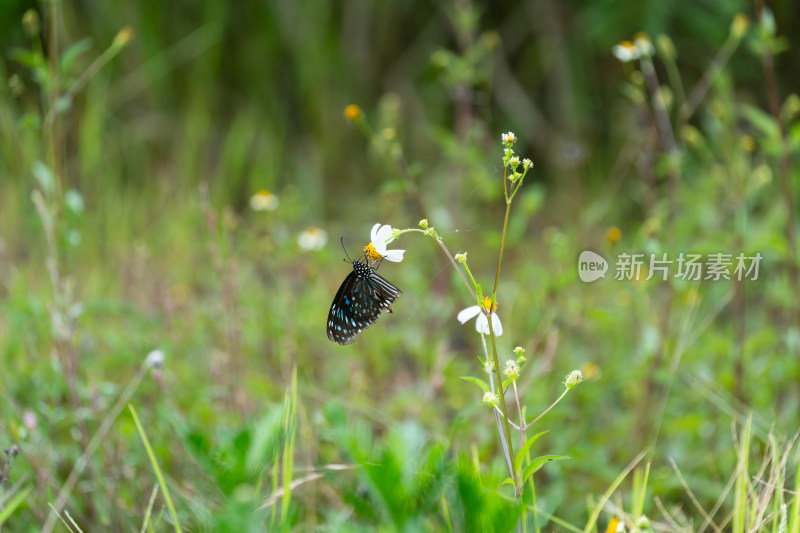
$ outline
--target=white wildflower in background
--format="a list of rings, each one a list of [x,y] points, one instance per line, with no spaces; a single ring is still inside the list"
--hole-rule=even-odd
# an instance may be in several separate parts
[[[634,37],[634,41],[624,40],[619,43],[612,48],[613,55],[622,62],[630,62],[645,57],[645,58],[652,57],[655,52],[655,48],[649,36],[643,32],[639,32]]]
[[[516,140],[514,133],[509,131],[508,133],[503,133],[502,136],[502,142],[505,143],[514,143]]]
[[[648,34],[642,32],[638,32],[634,37],[634,45],[639,54],[639,57],[651,57],[655,54],[655,49],[653,44]]]
[[[378,261],[382,259],[386,259],[393,262],[402,262],[405,250],[391,250],[387,249],[388,244],[394,240],[394,229],[389,225],[382,225],[378,223],[373,226],[371,233],[371,242],[363,250],[366,256],[372,261]]]
[[[639,58],[640,54],[633,42],[625,40],[619,43],[612,48],[612,52],[615,57],[622,62],[630,62]]]
[[[476,325],[476,331],[488,335],[490,335],[488,318],[481,310],[481,306],[475,305],[464,309],[458,313],[457,318],[462,324],[477,316]],[[496,337],[501,336],[503,331],[500,320],[495,311],[492,314],[492,328]],[[492,304],[490,297],[484,297],[483,306],[487,310],[491,309]],[[496,304],[494,310],[496,311]]]
[[[309,227],[299,234],[297,241],[300,248],[305,251],[319,251],[324,247],[327,241],[327,235],[326,231],[318,227]]]
[[[146,366],[150,368],[160,368],[164,365],[165,355],[162,350],[157,349],[150,352],[147,356],[145,363]]]
[[[279,202],[278,196],[266,190],[260,190],[253,195],[250,200],[250,207],[255,211],[272,211],[278,208]]]

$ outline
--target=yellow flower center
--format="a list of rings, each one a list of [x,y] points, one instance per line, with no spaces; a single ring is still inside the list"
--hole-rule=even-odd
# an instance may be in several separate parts
[[[257,211],[271,211],[277,208],[279,201],[278,197],[274,194],[267,190],[260,190],[251,197],[250,204],[251,208]]]
[[[614,226],[610,226],[607,231],[607,239],[611,245],[620,240],[621,236],[622,236],[621,231],[618,227]]]
[[[351,105],[346,106],[343,113],[346,119],[350,121],[355,121],[361,118],[362,113],[360,107],[354,104],[349,104]]]
[[[482,304],[484,308],[488,311],[492,312],[496,312],[497,308],[497,303],[495,303],[492,307],[492,302],[490,297],[486,296],[488,297],[484,297],[483,304]]]
[[[363,250],[364,253],[369,260],[373,262],[381,260],[384,257],[378,253],[375,248],[371,241]]]

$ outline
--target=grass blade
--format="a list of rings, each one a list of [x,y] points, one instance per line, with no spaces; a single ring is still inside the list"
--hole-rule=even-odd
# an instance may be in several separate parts
[[[171,499],[167,485],[145,432],[144,428],[141,423],[134,407],[132,403],[128,403],[128,407],[140,436],[144,445],[156,475],[160,487],[164,495],[164,499],[172,517],[174,526],[176,533],[182,533],[176,511]]]

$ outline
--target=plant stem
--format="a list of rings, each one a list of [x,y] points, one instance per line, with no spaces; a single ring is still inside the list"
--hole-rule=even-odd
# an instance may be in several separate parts
[[[680,110],[680,114],[681,123],[686,123],[691,117],[710,89],[714,81],[727,63],[737,48],[741,40],[731,33],[703,74],[699,82],[694,86]]]
[[[496,345],[495,336],[492,325],[491,314],[490,312],[488,321],[492,346],[492,350],[495,370],[497,376],[498,382],[499,395],[501,402],[504,423],[505,435],[508,447],[508,451],[511,461],[511,476],[514,484],[515,492],[515,497],[519,498],[521,493],[516,474],[515,468],[513,468],[514,460],[515,459],[511,441],[508,413],[505,400],[505,393],[503,388]]]
[[[505,400],[505,391],[503,390],[502,379],[497,352],[495,335],[492,325],[492,309],[485,313],[487,316],[491,339],[495,370],[498,380],[498,386],[502,409],[504,422],[505,435],[508,446],[508,452],[513,466],[515,458],[511,441],[508,413]],[[507,166],[504,166],[503,186],[506,202],[506,206],[496,273],[492,296],[493,301],[496,301],[496,295],[502,263],[502,259],[511,205],[511,200],[508,195],[506,179]],[[516,470],[512,465],[511,474],[515,489],[515,497],[519,498],[521,494],[521,489],[517,479]]]
[[[512,381],[516,403],[517,405],[520,424],[519,429],[519,448],[521,448],[523,444],[524,433],[525,429],[524,424],[525,422],[523,418],[521,406],[519,399],[518,390],[515,381]]]
[[[511,201],[507,198],[506,204],[506,208],[503,227],[501,238],[501,242],[496,273],[495,281],[492,293],[494,296],[496,293],[498,284],[502,261],[505,239],[508,223],[511,205]],[[505,183],[504,186],[505,189]]]
[[[540,419],[559,403],[567,393],[570,389],[565,389],[559,397],[559,398],[554,401],[547,409],[538,415],[535,419],[528,423],[524,423],[524,429],[526,429],[532,425]]]
[[[513,472],[513,464],[508,445],[503,429],[503,425],[501,416],[503,412],[495,405],[494,413],[498,431],[501,441],[503,452],[506,459],[509,470],[509,472]],[[481,335],[481,339],[485,357],[487,368],[491,368],[491,365],[484,335]],[[489,373],[489,381],[491,392],[496,394],[494,382],[494,376],[490,370]],[[514,429],[519,429],[516,425]]]

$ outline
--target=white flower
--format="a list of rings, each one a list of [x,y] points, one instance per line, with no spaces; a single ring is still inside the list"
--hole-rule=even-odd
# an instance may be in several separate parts
[[[250,207],[255,211],[273,211],[279,206],[279,200],[278,196],[266,190],[260,190],[251,197],[250,202]]]
[[[378,223],[373,226],[371,233],[371,243],[364,248],[364,252],[371,261],[378,261],[384,258],[393,262],[402,262],[405,250],[388,250],[386,246],[396,238],[393,235],[394,229],[389,225],[382,225]]]
[[[612,48],[612,53],[622,62],[629,62],[638,59],[642,52],[630,41],[623,41]]]
[[[152,351],[148,354],[145,362],[145,366],[152,368],[160,368],[164,365],[165,355],[162,350],[157,349]]]
[[[297,241],[300,248],[305,251],[318,251],[323,248],[327,241],[327,233],[322,229],[318,227],[309,227],[298,235]]]
[[[480,306],[476,305],[464,309],[458,313],[457,318],[462,324],[477,316],[476,325],[476,331],[486,335],[490,335],[488,318],[483,313]],[[492,320],[492,328],[496,337],[501,336],[503,331],[500,320],[495,311],[491,314]],[[491,305],[491,299],[485,296],[483,305],[487,310]]]
[[[503,133],[502,136],[502,142],[507,143],[514,143],[516,140],[514,133],[509,131],[508,133]]]
[[[640,57],[651,57],[655,54],[655,49],[650,38],[647,34],[643,32],[638,32],[634,37],[634,45],[639,54]]]

